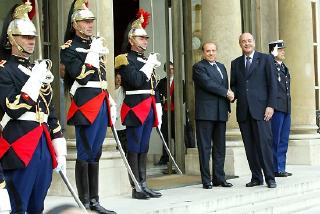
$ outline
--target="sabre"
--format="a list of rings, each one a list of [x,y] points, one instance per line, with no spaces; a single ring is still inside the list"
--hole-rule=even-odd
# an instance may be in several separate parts
[[[68,179],[60,169],[59,173],[62,179],[66,185],[68,189],[72,195],[79,207],[86,213],[88,213],[86,209],[78,197],[75,193]]]
[[[168,147],[161,131],[158,126],[156,129],[158,133],[159,134],[163,144],[164,144],[165,149],[172,161],[179,173],[179,174],[183,174],[176,162],[173,157]]]
[[[137,191],[142,191],[142,189],[135,177],[129,164],[126,157],[122,147],[115,128],[113,124],[111,127],[111,128],[115,139],[118,147],[118,149],[125,165],[129,174],[131,178],[134,183],[135,187]]]

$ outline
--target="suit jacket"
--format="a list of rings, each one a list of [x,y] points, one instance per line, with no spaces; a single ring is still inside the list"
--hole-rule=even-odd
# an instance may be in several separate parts
[[[276,76],[274,70],[275,69],[273,59],[270,55],[264,54],[256,51],[253,56],[252,62],[248,73],[246,73],[245,68],[245,56],[243,55],[237,58],[231,62],[231,83],[230,83],[232,91],[235,93],[235,98],[237,101],[236,113],[238,123],[246,120],[249,112],[252,117],[256,120],[263,120],[266,107],[270,107],[275,108],[276,104],[277,90]]]
[[[224,121],[227,121],[228,117],[228,112],[231,112],[230,107],[230,103],[226,97],[228,89],[228,78],[226,70],[224,65],[218,62],[216,62],[223,75],[223,80],[219,72],[219,71],[206,60],[201,60],[201,61],[193,65],[193,77],[195,88],[195,119],[198,120]]]

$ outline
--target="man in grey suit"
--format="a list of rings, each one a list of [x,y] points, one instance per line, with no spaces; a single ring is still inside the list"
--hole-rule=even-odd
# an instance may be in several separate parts
[[[266,183],[269,188],[275,188],[276,186],[273,169],[272,139],[271,122],[271,118],[273,114],[276,103],[277,91],[277,87],[274,64],[272,56],[255,51],[255,41],[253,37],[250,33],[243,33],[239,38],[239,44],[242,50],[243,54],[231,62],[231,88],[235,95],[235,100],[237,100],[236,114],[240,129],[249,165],[252,175],[251,181],[245,185],[248,187],[258,186],[263,184],[262,168]]]
[[[234,96],[232,91],[228,89],[228,76],[224,65],[216,61],[216,55],[217,49],[215,43],[209,42],[202,45],[203,57],[204,59],[197,63],[193,67],[193,77],[195,88],[195,106],[196,132],[199,155],[200,167],[202,183],[204,189],[210,189],[214,186],[232,187],[231,183],[226,182],[224,170],[225,154],[225,142],[226,122],[228,119],[228,112],[230,112],[230,104],[229,100],[233,100]],[[211,179],[209,167],[210,153],[212,149],[212,179]]]

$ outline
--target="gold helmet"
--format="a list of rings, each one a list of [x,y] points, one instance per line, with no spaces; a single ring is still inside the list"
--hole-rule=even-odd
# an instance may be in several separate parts
[[[10,42],[11,42],[12,37],[16,35],[33,36],[37,36],[36,28],[28,16],[28,13],[32,10],[32,6],[29,0],[23,4],[15,8],[14,12],[13,13],[13,19],[10,23],[7,30],[7,34],[9,38]]]
[[[75,5],[74,3],[74,8],[73,13],[71,18],[73,22],[85,20],[95,20],[95,16],[94,15],[88,8],[86,4],[88,3],[88,0],[76,0]]]
[[[147,12],[142,9],[141,8],[138,12],[136,20],[132,22],[131,29],[129,32],[128,37],[130,39],[133,37],[138,37],[136,36],[145,37],[149,37],[146,32],[145,29],[148,24],[149,19],[150,17],[150,13]]]

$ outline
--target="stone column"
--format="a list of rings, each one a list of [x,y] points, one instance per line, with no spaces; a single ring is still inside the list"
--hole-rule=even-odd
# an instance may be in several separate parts
[[[255,0],[254,6],[254,10],[251,13],[251,18],[250,22],[252,22],[252,29],[254,29],[253,34],[255,38],[256,44],[256,49],[263,52],[268,53],[268,43],[277,39],[279,34],[278,24],[278,0],[270,0],[266,1],[262,0]]]
[[[241,12],[240,1],[234,0],[227,1],[221,0],[201,0],[202,5],[196,9],[201,8],[201,28],[202,43],[210,41],[214,42],[217,46],[218,51],[216,60],[226,65],[227,70],[230,78],[230,69],[231,61],[240,55],[241,55],[241,50],[238,42],[238,38],[241,33]],[[242,175],[248,173],[248,169],[241,137],[235,117],[235,105],[233,104],[231,116],[227,124],[228,128],[227,135],[228,140],[227,143],[226,161],[225,168],[226,174],[231,175]],[[197,149],[188,149],[186,157],[186,171],[190,174],[199,174],[198,154]]]
[[[319,142],[319,136],[316,132],[315,97],[315,77],[313,37],[313,31],[312,26],[317,23],[313,23],[311,13],[312,15],[311,1],[285,0],[279,0],[279,19],[280,39],[285,40],[286,50],[286,58],[285,63],[289,68],[291,75],[292,117],[292,122],[289,149],[288,152],[288,164],[320,164],[320,158],[319,153],[320,149]]]

